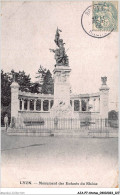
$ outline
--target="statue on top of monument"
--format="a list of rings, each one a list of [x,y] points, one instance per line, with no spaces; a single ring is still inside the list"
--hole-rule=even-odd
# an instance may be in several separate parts
[[[103,77],[101,77],[102,85],[106,85],[107,79],[107,77],[105,76]]]
[[[63,39],[60,39],[60,33],[58,32],[63,32],[61,30],[57,28],[55,36],[55,40],[54,40],[56,44],[58,47],[58,48],[54,50],[55,49],[51,49],[49,50],[55,53],[55,57],[54,57],[56,61],[56,65],[54,66],[69,66],[68,56],[66,54],[64,44],[66,43],[63,43]]]

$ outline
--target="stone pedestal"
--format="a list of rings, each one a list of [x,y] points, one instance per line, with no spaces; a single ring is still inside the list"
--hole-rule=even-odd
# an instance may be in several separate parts
[[[108,104],[109,106],[109,88],[106,84],[102,84],[101,88],[99,89],[100,91],[100,117],[104,119],[107,118],[108,118],[108,113],[109,109]]]
[[[54,104],[51,110],[51,117],[57,117],[68,118],[72,117],[72,108],[70,104],[70,85],[69,78],[71,70],[69,66],[56,66],[53,72],[54,74]]]

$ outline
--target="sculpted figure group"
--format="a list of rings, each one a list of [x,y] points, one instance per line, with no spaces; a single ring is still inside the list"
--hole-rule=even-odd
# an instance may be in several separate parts
[[[55,57],[54,57],[56,61],[56,65],[54,66],[69,66],[68,56],[66,54],[64,44],[66,43],[63,43],[63,39],[60,39],[60,33],[58,32],[63,32],[61,30],[57,28],[55,36],[55,40],[54,40],[58,48],[54,50],[55,49],[51,49],[49,50],[55,53]]]

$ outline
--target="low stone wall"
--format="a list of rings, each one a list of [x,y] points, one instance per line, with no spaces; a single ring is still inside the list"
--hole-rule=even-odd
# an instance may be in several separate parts
[[[100,116],[100,112],[91,112],[91,119],[97,119],[102,118]]]
[[[21,118],[21,117],[24,118],[30,118],[34,119],[39,118],[51,118],[51,115],[49,111],[43,112],[29,111],[19,111],[18,113],[18,117]],[[75,111],[74,114],[73,118],[80,119],[82,120],[94,118],[95,120],[95,118],[99,118],[98,115],[99,117],[99,113],[94,113],[88,112],[82,111],[84,112],[79,112]],[[64,118],[66,118],[65,115]]]
[[[91,112],[86,112],[85,111],[77,113],[79,114],[79,119],[84,120],[91,119]]]
[[[25,118],[34,118],[32,119],[39,118],[49,118],[50,116],[50,112],[42,112],[28,111],[19,111],[18,113],[18,117],[22,118],[21,117],[24,119]]]

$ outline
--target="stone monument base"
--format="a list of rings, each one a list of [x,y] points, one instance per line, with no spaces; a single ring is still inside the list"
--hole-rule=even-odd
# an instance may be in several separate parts
[[[50,117],[53,118],[57,117],[58,118],[73,118],[74,114],[71,106],[67,106],[63,105],[60,106],[60,105],[56,106],[53,106],[50,113]]]
[[[72,108],[70,104],[70,85],[69,78],[71,70],[69,66],[56,66],[53,72],[54,74],[54,104],[50,112],[50,116],[53,118],[57,117],[58,118],[72,118],[73,112],[72,113]]]

